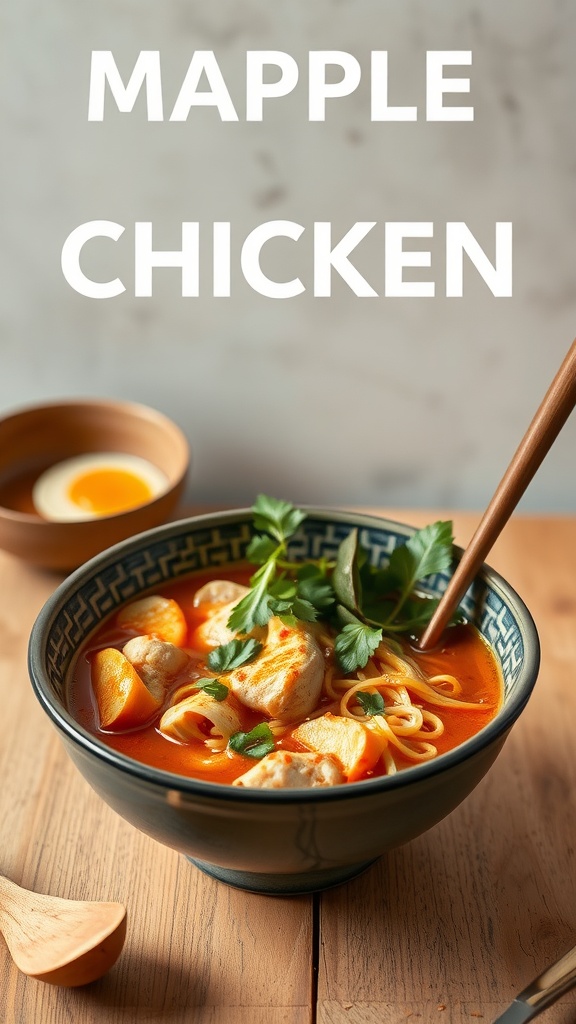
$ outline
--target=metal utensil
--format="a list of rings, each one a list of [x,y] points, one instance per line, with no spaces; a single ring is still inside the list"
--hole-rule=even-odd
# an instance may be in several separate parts
[[[502,1015],[498,1017],[494,1024],[524,1024],[553,1003],[563,994],[576,984],[576,945],[555,963],[549,967],[531,982],[514,1000]]]

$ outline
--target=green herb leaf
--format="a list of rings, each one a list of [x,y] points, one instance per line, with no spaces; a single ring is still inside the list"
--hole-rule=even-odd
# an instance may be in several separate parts
[[[297,589],[295,582],[289,579],[283,574],[271,584],[268,589],[269,594],[280,601],[289,601],[295,597]]]
[[[249,561],[254,564],[264,564],[276,551],[277,545],[271,537],[262,535],[256,535],[251,539],[246,552],[246,556]]]
[[[365,714],[371,717],[377,715],[382,715],[385,711],[385,704],[381,692],[372,692],[356,691],[355,698],[361,706]]]
[[[248,633],[256,626],[265,626],[274,614],[288,621],[295,618],[305,621],[315,621],[319,610],[329,607],[334,601],[331,586],[326,577],[328,562],[324,559],[321,567],[314,565],[302,566],[287,560],[287,541],[306,517],[305,513],[287,502],[259,494],[252,508],[254,526],[268,535],[257,534],[248,545],[247,558],[259,567],[250,580],[250,591],[232,610],[226,625],[235,633]]]
[[[398,581],[403,593],[409,594],[417,582],[433,574],[448,568],[451,564],[453,539],[451,522],[438,521],[418,531],[402,545],[396,548],[392,554],[389,565],[389,571]]]
[[[309,622],[316,621],[318,614],[317,610],[311,602],[296,596],[291,605],[292,612],[299,620]]]
[[[359,552],[358,531],[354,528],[350,533],[339,545],[336,562],[332,578],[332,585],[339,602],[353,612],[360,612],[362,600],[359,566]]]
[[[253,638],[235,639],[210,651],[207,658],[208,665],[214,672],[228,672],[254,660],[263,649],[263,645]]]
[[[452,523],[439,521],[418,531],[403,544],[393,551],[388,567],[380,570],[371,569],[365,566],[361,571],[364,598],[360,615],[364,620],[376,624],[381,624],[386,631],[407,632],[423,627],[428,621],[434,609],[431,601],[414,597],[413,592],[416,584],[432,574],[450,568],[452,557]]]
[[[401,580],[391,570],[389,565],[381,569],[377,569],[366,563],[360,571],[360,575],[363,595],[363,608],[369,600],[381,599],[390,595],[399,590],[401,585]]]
[[[272,599],[270,605],[276,615],[289,616],[302,621],[315,621],[318,616],[318,607],[311,598],[315,598],[325,607],[332,603],[334,599],[330,586],[324,578],[318,576],[314,566],[310,566],[315,573],[314,577],[306,577],[302,580],[293,581],[284,574],[268,587],[268,592]]]
[[[375,626],[380,625],[384,627],[389,628],[396,609],[397,601],[390,599],[380,599],[373,595],[367,587],[366,596],[363,604],[362,617],[366,622]]]
[[[375,651],[382,639],[382,629],[375,629],[357,620],[356,624],[348,623],[337,636],[335,642],[335,652],[343,671],[347,674],[365,666],[371,656]]]
[[[254,524],[257,530],[267,532],[280,543],[284,542],[295,533],[299,525],[306,517],[306,513],[296,508],[288,502],[261,494],[259,494],[252,508],[254,515]]]
[[[251,579],[252,589],[235,605],[227,622],[228,628],[237,633],[248,633],[256,626],[265,626],[274,613],[271,603],[271,598],[268,592],[268,585],[274,578],[276,571],[275,561],[270,561],[263,566]]]
[[[388,625],[387,628],[393,631],[398,631],[407,632],[420,630],[428,624],[436,607],[439,603],[439,599],[423,597],[410,597],[403,602],[401,621],[396,627],[391,621]]]
[[[361,620],[355,615],[342,605],[336,605],[336,617],[338,622],[342,627],[349,624],[358,625]]]
[[[307,601],[319,611],[323,611],[333,605],[335,601],[335,594],[331,584],[323,571],[314,565],[305,565],[298,571],[298,584],[297,589],[298,597]]]
[[[271,598],[270,602],[270,606],[274,615],[281,617],[284,615],[290,615],[292,612],[292,608],[293,602],[288,600],[278,600]]]
[[[255,759],[260,759],[275,749],[275,743],[272,731],[267,723],[261,723],[248,732],[238,732],[232,735],[229,740],[229,746],[233,751]]]
[[[202,690],[219,702],[225,700],[229,694],[229,688],[217,679],[213,678],[202,678],[194,682],[194,687]]]

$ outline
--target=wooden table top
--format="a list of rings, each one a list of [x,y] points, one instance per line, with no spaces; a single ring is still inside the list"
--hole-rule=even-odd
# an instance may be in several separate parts
[[[576,518],[514,517],[488,559],[523,596],[535,619],[542,642],[542,669],[533,697],[487,777],[461,806],[426,835],[388,855],[351,883],[316,896],[277,898],[238,892],[205,876],[176,852],[164,848],[122,820],[89,788],[65,754],[57,734],[35,699],[27,678],[26,649],[32,622],[61,577],[29,568],[0,553],[1,835],[0,871],[26,887],[71,898],[118,900],[128,906],[128,935],[122,956],[106,977],[82,989],[59,989],[24,977],[14,967],[0,939],[0,1024],[185,1024],[467,1024],[490,1023],[540,970],[576,943]],[[576,994],[570,993],[542,1016],[550,1024],[575,1024]],[[466,544],[479,517],[471,514],[453,515],[457,542]],[[395,510],[392,517],[420,526],[438,516],[436,512]]]

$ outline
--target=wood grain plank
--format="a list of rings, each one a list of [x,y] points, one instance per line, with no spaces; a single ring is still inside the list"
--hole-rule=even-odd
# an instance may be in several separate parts
[[[576,891],[574,887],[574,795],[576,788],[573,723],[575,702],[574,669],[576,662],[576,520],[560,517],[543,521],[519,517],[512,521],[493,551],[490,562],[507,576],[525,599],[534,616],[542,641],[542,670],[533,696],[492,770],[466,802],[426,835],[385,857],[367,873],[345,887],[326,894],[322,902],[322,947],[319,978],[319,1024],[347,1021],[403,1021],[420,1012],[425,1020],[468,1021],[473,1010],[493,1019],[532,977],[576,942]],[[573,1019],[576,996],[572,992],[548,1012],[548,1020],[561,1022]],[[464,541],[474,523],[467,516],[456,516],[457,530]],[[430,1015],[435,1005],[447,1007]]]
[[[370,1003],[362,1002],[352,1005],[348,1003],[324,1002],[319,1005],[317,1024],[491,1024],[506,1008],[505,1002],[479,1004],[463,1001],[448,1005],[444,1003],[414,1001],[406,1004],[391,1003]],[[558,1003],[546,1012],[544,1020],[552,1024],[573,1024],[574,1018],[573,1004]]]

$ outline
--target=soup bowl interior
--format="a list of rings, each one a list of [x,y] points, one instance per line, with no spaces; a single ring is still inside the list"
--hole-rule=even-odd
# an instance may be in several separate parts
[[[394,775],[317,789],[282,790],[242,788],[191,779],[142,764],[112,749],[77,723],[68,710],[67,692],[79,649],[124,603],[199,571],[215,570],[225,576],[225,567],[243,562],[252,533],[252,514],[247,510],[196,517],[150,530],[103,552],[72,574],[47,601],[32,630],[29,649],[30,677],[39,701],[60,734],[70,756],[89,784],[125,819],[160,842],[185,854],[201,869],[227,883],[254,891],[285,894],[314,891],[348,880],[388,850],[419,836],[451,812],[474,788],[496,759],[509,731],[527,703],[539,669],[539,642],[532,618],[517,593],[497,574],[486,567],[465,596],[461,608],[493,648],[502,672],[505,699],[496,717],[475,736],[431,761],[401,771]],[[341,541],[356,527],[373,565],[386,565],[392,551],[414,532],[410,526],[354,513],[310,510],[289,547],[292,558],[333,558]],[[450,575],[441,573],[427,580],[426,592],[439,596]]]

